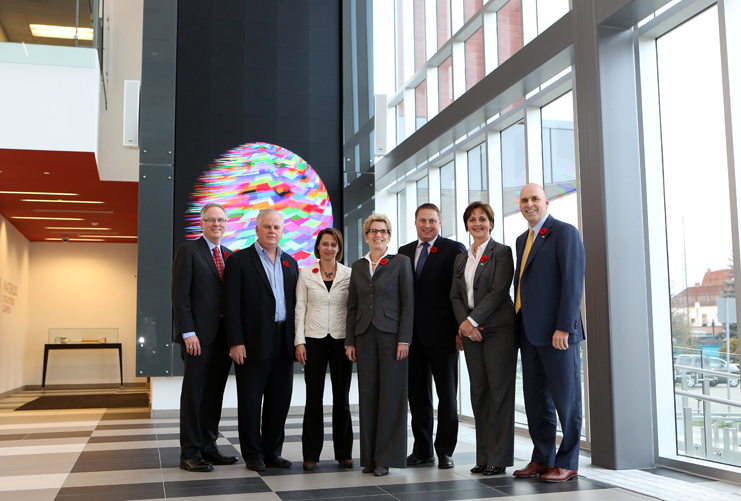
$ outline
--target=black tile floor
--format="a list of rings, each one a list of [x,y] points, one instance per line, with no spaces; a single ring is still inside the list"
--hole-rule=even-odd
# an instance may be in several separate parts
[[[583,457],[579,480],[558,484],[545,484],[536,479],[515,479],[510,472],[527,464],[530,446],[528,438],[517,436],[515,466],[502,475],[491,477],[470,474],[469,469],[475,463],[473,427],[462,422],[458,446],[454,457],[456,468],[441,471],[433,465],[391,470],[389,476],[379,477],[361,473],[359,466],[352,469],[339,468],[332,456],[330,415],[325,416],[325,449],[316,471],[304,472],[301,467],[301,416],[288,416],[283,456],[295,462],[291,469],[270,469],[259,473],[246,470],[243,460],[234,465],[216,467],[212,473],[190,473],[179,469],[178,421],[174,419],[151,419],[144,409],[96,409],[45,411],[13,411],[17,407],[38,396],[38,392],[24,392],[0,401],[0,500],[68,501],[191,500],[265,500],[444,501],[474,499],[564,500],[705,499],[741,500],[740,487],[661,468],[615,472],[592,467],[587,454]],[[226,455],[240,455],[235,419],[222,419],[220,448]],[[354,454],[358,455],[359,447],[356,440]]]

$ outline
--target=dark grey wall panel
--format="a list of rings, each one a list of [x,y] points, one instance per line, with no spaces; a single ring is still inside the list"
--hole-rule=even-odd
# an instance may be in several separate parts
[[[170,299],[170,272],[172,260],[172,232],[174,184],[173,173],[175,126],[175,85],[177,26],[177,0],[144,0],[142,75],[140,125],[140,149],[138,244],[137,301],[137,355],[136,376],[167,376],[181,374],[182,362],[177,356],[173,368],[172,329],[172,311]]]
[[[137,281],[137,376],[161,376],[182,375],[182,363],[177,349],[175,360],[177,366],[173,369],[172,324],[172,308],[170,298],[172,251],[173,166],[141,165],[139,179],[139,211]]]

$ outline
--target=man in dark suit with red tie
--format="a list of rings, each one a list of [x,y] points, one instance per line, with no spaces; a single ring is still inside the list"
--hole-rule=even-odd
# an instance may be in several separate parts
[[[279,247],[283,232],[283,214],[273,209],[264,209],[256,216],[256,241],[252,246],[237,252],[231,257],[225,271],[225,315],[227,338],[231,357],[235,361],[238,401],[238,428],[240,447],[248,470],[263,471],[267,466],[277,468],[291,468],[292,462],[280,456],[285,436],[284,428],[291,401],[293,381],[296,288],[298,277],[298,266],[295,259]]]
[[[213,471],[213,465],[234,464],[238,457],[223,455],[216,446],[224,390],[232,362],[226,340],[222,311],[222,278],[225,261],[232,251],[219,244],[226,228],[226,212],[222,205],[211,203],[202,207],[200,225],[204,234],[196,240],[183,243],[178,248],[174,258],[172,272],[172,299],[175,327],[173,340],[181,345],[181,356],[184,362],[184,373],[180,406],[180,439],[181,447],[180,468],[189,471],[200,472]]]
[[[584,337],[580,308],[585,270],[585,257],[583,244],[578,231],[573,225],[555,219],[548,213],[549,201],[542,187],[536,184],[528,184],[522,190],[520,196],[520,210],[531,228],[516,239],[517,267],[514,278],[515,286],[515,327],[521,353],[524,397],[529,431],[534,447],[530,463],[524,468],[514,472],[514,477],[525,478],[541,475],[541,480],[548,482],[562,482],[577,477],[582,416],[580,344]],[[560,447],[556,450],[557,415],[560,421],[563,435]]]
[[[415,225],[419,239],[400,248],[398,252],[410,258],[414,269],[414,316],[413,339],[409,354],[408,390],[414,440],[413,452],[407,459],[407,466],[434,463],[433,448],[433,430],[434,420],[432,400],[432,383],[433,377],[438,396],[438,424],[434,447],[438,457],[438,467],[442,469],[452,468],[454,464],[452,457],[457,442],[458,426],[457,389],[458,353],[461,341],[457,335],[458,327],[451,304],[450,293],[453,276],[453,264],[457,255],[466,251],[461,243],[440,236],[441,216],[439,208],[435,204],[428,203],[420,205],[415,213]]]

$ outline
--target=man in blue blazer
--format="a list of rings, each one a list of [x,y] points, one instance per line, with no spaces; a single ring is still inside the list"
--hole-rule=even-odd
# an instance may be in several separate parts
[[[582,415],[580,344],[584,337],[580,308],[585,268],[584,247],[578,231],[574,226],[555,219],[548,214],[549,201],[541,185],[529,184],[522,189],[520,196],[520,210],[531,228],[516,239],[517,267],[514,278],[515,292],[515,329],[521,352],[524,396],[529,430],[534,446],[531,462],[524,468],[514,472],[515,477],[526,478],[541,474],[541,480],[548,482],[562,482],[577,477]],[[563,438],[557,453],[555,445],[557,413],[561,424]]]

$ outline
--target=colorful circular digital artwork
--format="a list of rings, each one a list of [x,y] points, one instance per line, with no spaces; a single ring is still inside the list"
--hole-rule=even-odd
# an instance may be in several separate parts
[[[222,244],[235,251],[252,245],[256,240],[255,228],[256,218],[260,210],[270,208],[280,211],[285,217],[284,232],[280,247],[294,257],[302,267],[315,261],[313,251],[315,239],[318,232],[333,225],[332,207],[326,188],[316,171],[303,159],[287,149],[268,143],[249,143],[227,151],[215,160],[197,180],[190,198],[186,218],[186,239],[197,239],[202,233],[199,224],[201,207],[208,203],[219,203],[226,208],[228,221]]]

